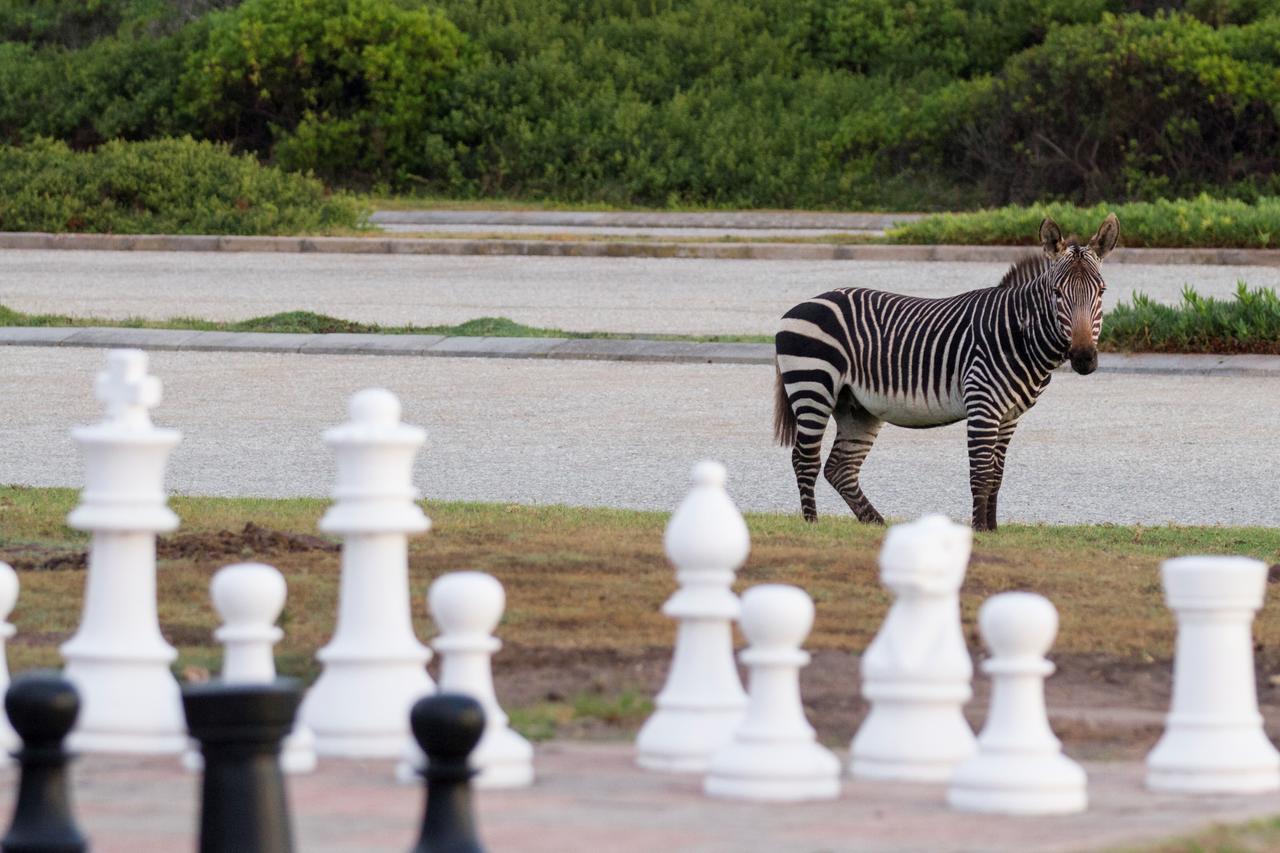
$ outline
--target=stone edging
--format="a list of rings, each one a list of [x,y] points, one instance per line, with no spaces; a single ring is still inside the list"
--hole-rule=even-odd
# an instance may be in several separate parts
[[[760,343],[700,343],[676,341],[454,336],[332,333],[319,334],[195,331],[190,330],[59,327],[0,327],[0,346],[58,346],[104,348],[124,347],[151,350],[278,353],[320,355],[378,355],[439,357],[520,358],[651,362],[771,365],[774,346]],[[1183,355],[1103,353],[1099,372],[1270,377],[1280,378],[1280,356],[1252,355]]]
[[[874,244],[838,245],[806,243],[701,243],[622,241],[494,240],[366,237],[269,237],[194,235],[53,234],[38,232],[0,232],[0,249],[52,250],[317,253],[525,256],[611,258],[616,257],[808,261],[819,260],[988,262],[1005,264],[1032,251],[1031,247],[1011,246],[893,245]],[[1119,248],[1110,256],[1110,263],[1266,266],[1280,266],[1280,249],[1170,249]]]

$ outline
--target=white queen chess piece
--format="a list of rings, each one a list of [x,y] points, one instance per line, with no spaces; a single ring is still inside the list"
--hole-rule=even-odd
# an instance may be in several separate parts
[[[1257,560],[1241,557],[1188,557],[1166,560],[1161,569],[1167,604],[1175,612],[1178,623],[1173,680],[1173,699],[1164,734],[1147,757],[1147,786],[1153,790],[1199,794],[1267,792],[1280,788],[1280,756],[1266,736],[1257,701],[1251,627],[1255,612],[1263,605],[1267,583],[1267,565]]]
[[[765,801],[799,801],[837,798],[840,791],[841,764],[834,754],[817,743],[813,727],[806,721],[799,688],[799,671],[811,658],[800,646],[813,625],[814,605],[804,590],[789,585],[767,584],[750,588],[742,597],[741,627],[750,645],[740,655],[740,661],[750,669],[749,701],[745,716],[733,733],[732,741],[713,754],[703,790],[716,797]]]
[[[934,514],[912,523],[890,528],[880,554],[881,580],[896,596],[885,621],[861,659],[862,692],[872,708],[852,741],[850,773],[863,778],[925,782],[946,782],[955,766],[977,749],[973,733],[962,713],[962,707],[971,697],[972,662],[964,640],[959,611],[959,593],[969,558],[973,531]]]
[[[435,690],[425,666],[432,652],[417,640],[412,627],[408,581],[408,535],[427,531],[430,523],[415,501],[419,494],[412,484],[413,459],[427,438],[423,429],[400,423],[401,404],[389,390],[375,388],[359,391],[350,399],[350,422],[326,431],[325,442],[335,449],[337,474],[333,504],[320,521],[320,530],[344,536],[337,622],[333,639],[316,654],[324,669],[302,703],[298,716],[315,733],[317,754],[348,757],[399,757],[409,733],[409,712],[415,701]]]
[[[283,631],[275,624],[285,605],[287,587],[283,575],[274,567],[258,563],[242,563],[223,567],[214,576],[210,585],[211,600],[223,623],[214,633],[214,638],[223,644],[224,653],[220,679],[227,684],[270,684],[277,678],[272,646],[283,638]],[[299,720],[293,731],[283,742],[280,760],[282,769],[288,773],[304,773],[315,769],[314,734]],[[184,755],[184,766],[198,771],[204,763],[197,748]]]
[[[484,734],[468,759],[478,773],[472,784],[481,789],[529,787],[534,781],[533,746],[510,727],[496,696],[490,659],[501,647],[501,641],[492,635],[500,620],[505,606],[505,593],[498,579],[482,572],[462,571],[442,575],[431,584],[428,594],[429,610],[440,634],[431,642],[440,662],[439,691],[467,695],[478,701],[484,710],[485,722]],[[416,768],[424,766],[425,758],[414,740],[409,747],[409,760]],[[406,780],[410,776],[402,769],[399,775]]]
[[[96,377],[95,396],[106,405],[106,418],[100,423],[71,431],[85,458],[86,485],[79,504],[68,516],[69,527],[92,532],[82,620],[76,634],[61,647],[66,676],[79,691],[83,705],[69,743],[76,752],[179,753],[187,744],[179,687],[168,666],[178,655],[160,634],[157,612],[155,534],[176,529],[179,518],[167,507],[163,483],[167,458],[181,437],[176,430],[153,427],[148,413],[161,399],[160,380],[147,374],[147,355],[140,350],[111,350],[107,357],[107,369]]]
[[[647,769],[677,772],[706,772],[711,754],[728,742],[748,703],[733,659],[732,621],[738,617],[741,604],[731,589],[736,569],[744,563],[749,550],[749,536],[744,520],[725,491],[726,471],[722,465],[704,460],[693,469],[693,487],[670,519],[663,540],[669,560],[677,567],[678,591],[665,603],[662,613],[679,621],[672,665],[665,686],[655,699],[656,709],[637,734],[637,762]]]
[[[1062,814],[1083,811],[1087,806],[1086,775],[1080,765],[1063,755],[1048,722],[1044,694],[1044,679],[1054,671],[1054,665],[1044,658],[1058,630],[1057,611],[1047,599],[1034,593],[1012,592],[993,596],[984,603],[979,612],[979,630],[992,655],[981,667],[993,680],[987,720],[978,738],[978,753],[957,766],[948,791],[948,802],[958,810],[1017,815]]]

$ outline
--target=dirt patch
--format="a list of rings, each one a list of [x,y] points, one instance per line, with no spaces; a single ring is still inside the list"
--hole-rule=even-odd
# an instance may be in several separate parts
[[[229,558],[276,557],[285,554],[298,554],[318,552],[333,553],[340,550],[339,544],[318,536],[274,530],[249,522],[239,531],[222,530],[214,532],[182,533],[168,537],[157,537],[157,559],[225,561]],[[20,571],[51,571],[84,570],[87,564],[87,550],[58,548],[39,545],[14,545],[0,550],[0,558]]]

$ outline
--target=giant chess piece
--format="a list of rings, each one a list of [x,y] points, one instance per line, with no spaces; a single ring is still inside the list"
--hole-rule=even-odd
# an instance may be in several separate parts
[[[960,810],[1018,815],[1061,814],[1083,811],[1087,806],[1086,775],[1081,767],[1061,753],[1060,744],[1050,728],[1045,705],[1044,679],[1054,671],[1054,665],[1044,658],[1058,630],[1058,612],[1046,598],[1032,593],[1012,592],[990,597],[979,610],[979,628],[991,655],[981,666],[992,679],[992,691],[987,720],[978,738],[978,752],[956,768],[947,796],[949,804]]]
[[[677,567],[678,591],[665,603],[662,613],[679,621],[674,656],[666,684],[655,700],[656,708],[637,735],[637,762],[646,769],[679,772],[707,772],[710,756],[729,741],[748,704],[733,658],[732,621],[738,617],[741,603],[731,590],[737,568],[745,562],[750,545],[745,521],[724,490],[726,471],[721,464],[703,461],[693,469],[693,487],[673,515],[665,531],[664,543],[669,560]]]
[[[442,693],[419,700],[412,709],[410,717],[413,736],[428,758],[427,769],[421,772],[426,781],[426,802],[420,838],[411,853],[483,853],[477,834],[472,803],[470,779],[475,775],[469,757],[484,733],[486,722],[481,704],[469,696]]]
[[[1164,734],[1147,757],[1147,786],[1153,790],[1200,794],[1265,792],[1280,788],[1280,755],[1265,735],[1256,694],[1251,624],[1256,611],[1263,605],[1267,579],[1266,564],[1246,557],[1179,557],[1162,563],[1162,577],[1168,606],[1175,612],[1178,624],[1173,681],[1173,699]]]
[[[281,573],[272,566],[256,563],[241,563],[224,567],[215,574],[210,584],[211,600],[224,623],[214,631],[214,638],[224,645],[224,654],[220,678],[223,684],[270,684],[276,680],[276,671],[272,648],[283,636],[283,632],[275,623],[283,609],[287,592],[286,583]],[[313,734],[300,720],[284,742],[281,764],[285,773],[300,773],[312,771],[316,765]],[[183,763],[191,770],[202,769],[198,751],[188,751]]]
[[[199,853],[287,853],[292,850],[292,833],[279,757],[283,738],[290,732],[301,697],[301,685],[296,679],[279,679],[269,684],[226,684],[219,681],[185,685],[181,694],[190,734],[200,742],[204,766],[201,801]]]
[[[856,777],[923,782],[946,782],[957,764],[975,753],[975,738],[960,709],[971,697],[972,663],[964,641],[959,610],[959,593],[970,554],[972,530],[933,514],[889,529],[880,555],[881,581],[897,595],[882,627],[861,659],[862,693],[872,707],[851,744],[851,773]]]
[[[0,846],[5,853],[76,853],[89,849],[86,840],[76,825],[72,812],[67,766],[72,756],[63,749],[63,742],[74,723],[80,707],[79,698],[73,685],[54,671],[33,671],[17,677],[5,694],[4,707],[24,744],[16,756],[21,767],[17,800],[11,825]]]
[[[440,661],[439,691],[467,695],[477,700],[483,708],[486,722],[483,736],[471,756],[471,764],[479,772],[474,781],[475,788],[516,788],[531,785],[534,779],[533,746],[510,727],[496,696],[491,668],[491,656],[501,648],[501,642],[491,635],[501,618],[505,604],[505,594],[500,582],[489,574],[472,571],[450,573],[437,578],[429,588],[428,601],[433,620],[441,633],[431,643]],[[412,765],[421,768],[424,758],[414,744],[410,757]]]
[[[375,388],[357,392],[350,401],[350,422],[325,432],[325,442],[335,449],[338,470],[334,504],[320,521],[320,530],[344,536],[337,625],[332,640],[316,654],[324,669],[304,700],[300,717],[314,732],[319,755],[355,757],[399,757],[409,736],[408,715],[414,702],[435,689],[424,667],[432,653],[415,637],[411,620],[408,580],[408,534],[426,532],[430,522],[414,501],[419,496],[412,484],[412,460],[425,441],[424,430],[400,423],[401,405],[390,391]]]
[[[66,676],[77,686],[84,706],[70,744],[78,752],[179,753],[186,744],[178,683],[168,667],[178,654],[161,636],[157,615],[155,536],[178,527],[178,517],[167,507],[163,481],[168,456],[180,438],[178,431],[153,427],[148,413],[161,399],[160,381],[147,374],[147,356],[139,350],[110,350],[107,370],[97,375],[95,394],[107,407],[103,422],[71,431],[85,458],[86,484],[80,503],[68,516],[69,527],[91,532],[83,616],[77,633],[61,647]]]
[[[769,801],[798,801],[836,798],[840,791],[841,764],[834,754],[816,742],[814,728],[806,721],[799,689],[799,669],[811,659],[800,647],[814,620],[814,603],[802,589],[787,585],[766,584],[748,589],[742,598],[741,626],[750,646],[739,655],[742,663],[750,668],[749,703],[744,719],[734,731],[731,742],[713,754],[703,790],[716,797]]]
[[[0,696],[8,689],[10,678],[7,662],[6,641],[14,635],[16,629],[8,620],[17,600],[19,589],[19,579],[14,569],[6,563],[0,561]],[[9,722],[6,715],[0,713],[0,766],[6,766],[12,763],[11,753],[20,748],[21,740]]]

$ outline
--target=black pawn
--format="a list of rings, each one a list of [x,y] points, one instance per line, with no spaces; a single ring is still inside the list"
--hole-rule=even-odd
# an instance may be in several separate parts
[[[458,694],[437,694],[418,701],[411,710],[410,721],[414,737],[427,756],[427,767],[422,773],[426,781],[426,805],[421,835],[412,853],[484,853],[477,837],[472,804],[470,779],[476,774],[468,765],[468,758],[483,734],[485,723],[483,708],[473,698]]]
[[[0,848],[7,853],[80,853],[87,850],[87,843],[72,817],[67,766],[72,756],[61,745],[75,722],[80,706],[79,696],[72,684],[54,670],[39,670],[22,675],[15,679],[5,694],[4,705],[12,726],[22,738],[23,746],[15,755],[20,765],[20,782],[17,803],[9,831],[0,843]]]
[[[204,762],[199,849],[202,853],[288,853],[293,850],[291,828],[279,758],[283,739],[291,730],[302,694],[300,681],[282,678],[268,684],[225,684],[219,681],[185,685],[181,695],[189,733],[200,742]]]

